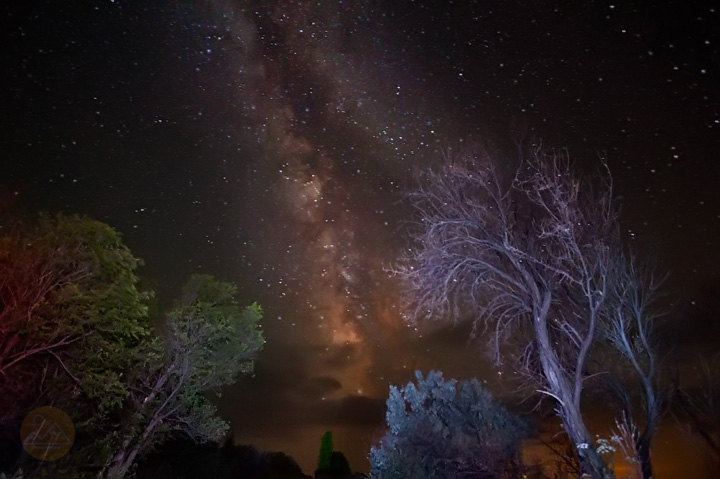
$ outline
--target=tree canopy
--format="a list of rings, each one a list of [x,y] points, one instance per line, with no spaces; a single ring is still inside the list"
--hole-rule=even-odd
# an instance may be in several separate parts
[[[207,275],[194,275],[187,283],[177,304],[167,315],[166,327],[167,331],[163,338],[155,338],[146,345],[143,365],[129,375],[132,389],[128,399],[125,426],[121,435],[122,439],[111,462],[109,478],[121,478],[126,474],[138,454],[148,451],[158,442],[171,435],[181,434],[202,442],[220,438],[228,429],[228,424],[215,415],[215,407],[205,398],[208,392],[220,393],[220,388],[233,382],[238,375],[252,372],[254,359],[264,343],[259,324],[263,312],[257,304],[242,308],[235,301],[236,287]]]
[[[149,293],[138,291],[135,270],[141,263],[122,242],[120,235],[107,225],[82,216],[50,215],[42,214],[35,227],[28,232],[17,227],[0,239],[0,330],[0,387],[5,393],[0,401],[10,401],[0,405],[0,414],[9,417],[42,400],[56,402],[61,398],[70,401],[82,396],[94,402],[94,407],[99,415],[119,406],[128,392],[121,375],[135,359],[133,352],[153,332],[146,317]]]
[[[70,416],[79,432],[72,454],[44,466],[22,465],[29,474],[75,477],[102,475],[116,479],[124,477],[138,458],[170,437],[183,436],[202,442],[222,437],[229,425],[218,416],[207,394],[221,394],[221,388],[233,382],[239,374],[249,374],[264,342],[259,323],[263,310],[256,304],[241,308],[236,299],[237,287],[207,275],[192,275],[157,335],[148,318],[148,303],[153,293],[139,290],[136,269],[141,263],[123,243],[119,234],[108,225],[82,216],[42,215],[31,230],[13,225],[0,239],[0,331],[0,418],[7,424],[16,423],[33,407],[49,403],[63,408]]]

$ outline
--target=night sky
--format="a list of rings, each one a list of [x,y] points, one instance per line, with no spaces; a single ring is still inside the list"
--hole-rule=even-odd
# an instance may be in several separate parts
[[[518,145],[540,139],[548,147],[567,148],[581,170],[593,172],[603,155],[610,165],[623,206],[623,232],[641,253],[652,255],[671,276],[666,285],[672,311],[662,324],[672,335],[680,364],[718,348],[720,298],[720,3],[684,1],[633,2],[352,0],[42,1],[2,3],[2,69],[0,206],[4,215],[33,217],[41,210],[85,213],[118,229],[134,253],[146,261],[141,274],[155,280],[162,304],[169,304],[189,273],[206,272],[238,284],[242,301],[262,304],[267,345],[256,362],[256,374],[228,389],[218,403],[238,442],[292,454],[307,473],[314,471],[321,433],[333,429],[335,448],[344,452],[355,470],[366,470],[368,446],[382,434],[383,408],[389,385],[411,381],[413,369],[442,369],[447,377],[485,379],[497,394],[507,393],[478,344],[467,344],[467,330],[432,324],[410,329],[402,320],[400,285],[385,272],[406,246],[408,223],[414,219],[404,195],[413,188],[417,172],[441,162],[441,152],[477,140],[515,159]],[[658,478],[674,477],[672,461],[658,459]],[[675,455],[671,439],[660,437],[656,443],[668,458]]]

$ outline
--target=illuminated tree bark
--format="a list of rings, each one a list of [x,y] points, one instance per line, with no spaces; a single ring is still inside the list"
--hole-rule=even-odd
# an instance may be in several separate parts
[[[498,161],[482,149],[448,159],[442,170],[429,172],[412,198],[420,217],[420,225],[413,238],[415,242],[396,270],[414,293],[411,321],[434,317],[457,320],[470,317],[473,337],[484,331],[496,362],[508,354],[516,359],[518,368],[535,390],[553,399],[565,430],[574,445],[584,471],[597,479],[609,479],[614,475],[597,452],[582,416],[581,401],[585,380],[589,377],[588,357],[599,338],[601,315],[610,292],[608,281],[612,263],[619,250],[617,212],[612,197],[612,183],[608,173],[598,189],[574,177],[567,154],[556,152],[546,154],[538,150],[507,177],[499,173]],[[516,350],[502,350],[507,338],[514,333],[525,340]]]

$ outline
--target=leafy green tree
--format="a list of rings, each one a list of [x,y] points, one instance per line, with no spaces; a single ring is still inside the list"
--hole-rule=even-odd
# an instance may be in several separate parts
[[[71,454],[61,460],[41,465],[30,463],[21,465],[26,476],[82,477],[79,465],[88,470],[87,464],[103,464],[103,458],[93,459],[85,447],[106,433],[102,426],[116,422],[116,412],[129,393],[126,373],[139,361],[140,348],[153,334],[147,315],[147,303],[151,295],[139,289],[135,271],[141,263],[123,243],[120,234],[108,225],[82,216],[41,214],[31,227],[15,224],[3,224],[4,235],[0,239],[0,340],[0,416],[7,431],[16,431],[22,418],[28,410],[39,405],[53,404],[67,411],[75,423],[78,435]],[[12,467],[17,467],[17,453],[15,459],[7,458]]]
[[[125,476],[136,459],[170,436],[180,434],[201,442],[219,438],[227,431],[229,425],[215,415],[215,408],[205,396],[210,390],[220,394],[219,388],[232,383],[239,374],[246,374],[252,372],[254,359],[264,343],[259,323],[263,312],[257,303],[242,309],[235,300],[236,287],[205,275],[197,275],[192,277],[183,289],[182,298],[167,316],[166,335],[148,342],[143,351],[144,363],[132,373],[129,382],[132,386],[123,420],[123,426],[114,440],[115,451],[107,471],[108,478],[117,479]]]
[[[498,477],[514,467],[526,429],[523,422],[493,400],[491,394],[474,379],[458,383],[454,380],[445,381],[440,372],[431,371],[425,378],[420,371],[416,371],[417,385],[411,382],[399,389],[392,385],[387,403],[386,422],[388,428],[384,437],[370,451],[371,475],[374,479],[406,479],[489,478]]]
[[[120,235],[108,225],[81,216],[51,215],[42,214],[31,232],[15,226],[0,241],[0,339],[0,416],[15,417],[36,401],[61,402],[61,397],[70,402],[82,397],[93,402],[94,415],[102,415],[120,405],[127,393],[121,374],[134,360],[133,350],[152,333],[147,318],[146,301],[149,295],[136,289],[138,279],[134,272],[141,263],[122,242]]]

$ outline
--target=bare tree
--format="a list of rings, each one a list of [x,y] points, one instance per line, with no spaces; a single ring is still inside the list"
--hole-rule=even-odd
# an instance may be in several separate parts
[[[512,333],[521,338],[520,351],[513,354],[528,377],[535,382],[537,391],[554,399],[557,413],[575,449],[584,472],[598,479],[615,477],[596,450],[582,416],[581,404],[584,382],[588,376],[588,355],[600,335],[599,329],[606,300],[610,295],[609,277],[618,247],[617,209],[612,198],[612,182],[607,168],[599,189],[573,175],[569,156],[563,152],[546,153],[538,149],[510,175],[501,175],[496,161],[485,150],[475,150],[458,157],[449,157],[441,170],[429,172],[412,199],[420,217],[421,227],[413,236],[414,244],[395,271],[415,293],[411,322],[430,317],[461,319],[467,316],[472,320],[474,336],[483,330],[498,363],[504,355],[501,347]]]
[[[576,478],[582,475],[581,467],[578,461],[574,446],[568,441],[567,436],[562,436],[558,437],[553,437],[546,440],[540,439],[541,444],[548,450],[551,458],[539,466],[546,472],[542,476],[543,478],[552,477],[556,479],[565,478]]]
[[[618,255],[612,278],[612,295],[608,305],[605,327],[605,336],[612,347],[622,358],[621,364],[628,365],[634,382],[639,384],[639,395],[642,407],[640,412],[634,412],[632,405],[632,388],[617,381],[611,381],[616,396],[621,400],[622,410],[622,420],[616,419],[618,430],[617,437],[622,437],[625,442],[632,440],[632,449],[628,446],[624,447],[625,452],[632,451],[637,457],[632,459],[640,465],[644,479],[652,479],[653,473],[649,450],[661,416],[661,406],[665,395],[658,381],[659,358],[658,353],[659,349],[654,336],[656,320],[662,313],[654,306],[659,296],[659,288],[665,278],[656,276],[652,268],[640,266],[634,256]],[[644,420],[638,419],[641,414]]]
[[[720,354],[716,354],[710,363],[705,358],[700,358],[700,372],[701,376],[693,394],[680,384],[679,374],[675,381],[673,398],[679,409],[678,422],[687,423],[687,428],[691,435],[702,440],[709,450],[716,467],[720,467],[720,386],[715,373],[717,369],[716,364],[719,358]]]

